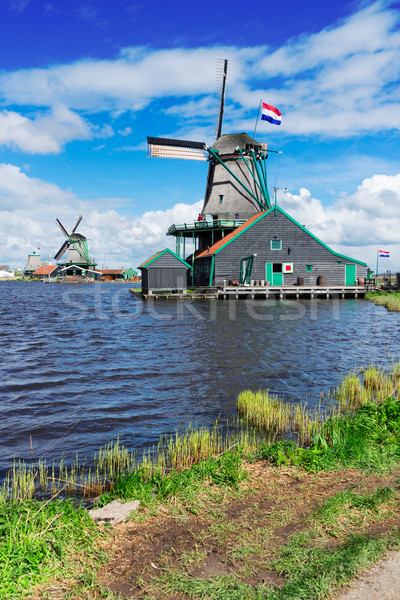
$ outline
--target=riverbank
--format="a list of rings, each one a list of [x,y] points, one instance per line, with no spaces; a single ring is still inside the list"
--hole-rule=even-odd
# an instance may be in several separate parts
[[[238,443],[206,458],[200,453],[194,455],[195,444],[177,442],[173,456],[182,460],[171,470],[142,466],[117,478],[107,493],[100,497],[99,506],[115,498],[140,500],[140,506],[130,522],[113,527],[94,525],[84,507],[54,498],[45,502],[22,498],[3,503],[0,508],[0,564],[4,598],[70,599],[125,598],[191,598],[289,600],[327,597],[391,549],[399,547],[400,487],[400,405],[394,398],[385,399],[388,386],[396,397],[400,368],[397,364],[387,376],[370,366],[356,384],[353,373],[341,389],[359,403],[355,411],[339,414],[326,421],[316,418],[311,441],[306,446],[287,441],[271,442],[271,423],[268,419],[258,419],[258,431],[268,423],[266,439],[253,444]],[[281,417],[272,424],[276,432],[277,424],[288,434],[299,423],[281,413]],[[269,412],[268,404],[259,403],[261,412]]]
[[[400,310],[400,292],[391,292],[381,291],[374,293],[368,294],[367,293],[365,297],[373,302],[379,306],[384,306],[388,311],[399,312]]]

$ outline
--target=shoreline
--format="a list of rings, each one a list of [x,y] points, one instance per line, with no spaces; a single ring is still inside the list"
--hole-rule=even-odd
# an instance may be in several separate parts
[[[301,426],[312,437],[304,444],[268,438],[227,445],[227,440],[216,450],[210,437],[194,435],[170,446],[170,457],[176,464],[169,468],[165,457],[153,465],[143,463],[117,477],[110,488],[97,499],[100,506],[116,498],[141,501],[139,509],[127,523],[113,527],[92,524],[86,508],[58,498],[66,489],[62,481],[50,500],[40,501],[16,498],[0,505],[3,517],[25,525],[13,530],[23,539],[14,542],[18,557],[30,538],[52,537],[53,543],[41,551],[49,565],[42,574],[43,564],[33,580],[39,587],[36,593],[27,584],[22,571],[16,583],[6,578],[8,598],[23,597],[23,590],[44,599],[49,590],[57,590],[57,598],[66,598],[72,584],[80,589],[77,598],[101,598],[111,589],[122,597],[153,598],[200,598],[209,585],[208,597],[219,598],[215,588],[236,593],[231,598],[291,599],[306,571],[293,575],[293,568],[282,562],[285,556],[296,562],[300,556],[311,552],[310,558],[299,561],[313,568],[313,585],[305,599],[314,600],[320,576],[318,564],[339,555],[338,569],[327,584],[327,591],[349,581],[388,550],[400,544],[400,533],[395,526],[400,516],[400,406],[396,400],[385,400],[389,388],[396,396],[400,375],[400,363],[394,366],[384,385],[383,373],[373,367],[366,369],[358,386],[350,373],[335,400],[347,398],[348,404],[326,422],[314,415],[314,428],[294,414],[276,412],[280,405],[272,404],[272,421],[265,425],[271,399],[257,400],[258,418],[251,411],[247,417],[258,430],[277,431],[278,421],[286,434]],[[71,527],[71,549],[78,542],[83,549],[90,545],[91,554],[71,555],[63,537],[64,527]],[[77,575],[89,569],[99,595],[88,595],[88,588]],[[355,558],[348,570],[344,557],[351,547]],[[136,566],[125,571],[120,567],[124,560]],[[0,542],[0,563],[6,558]],[[113,455],[122,458],[124,453],[120,447]],[[145,541],[152,538],[160,540],[154,546]],[[128,582],[135,595],[126,595]],[[292,595],[284,595],[283,581]],[[190,590],[190,585],[198,586],[199,593]],[[202,442],[202,453],[193,454]],[[200,540],[211,538],[203,547]],[[266,583],[272,587],[267,596]],[[375,420],[379,426],[375,437]],[[35,524],[37,531],[27,530]],[[368,418],[368,429],[363,423]]]

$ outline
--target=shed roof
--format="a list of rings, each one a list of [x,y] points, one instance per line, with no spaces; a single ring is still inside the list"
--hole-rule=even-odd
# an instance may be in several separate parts
[[[335,256],[347,260],[366,266],[367,264],[358,260],[338,253],[333,250],[298,222],[281,208],[278,206],[271,206],[268,210],[256,214],[230,234],[221,239],[208,249],[204,251],[197,256],[195,256],[195,260],[201,258],[214,255],[216,254],[231,243],[257,222],[265,217],[273,211],[278,211],[284,215],[294,223],[301,229],[324,247]]]
[[[158,252],[150,258],[148,259],[144,262],[137,268],[141,269],[146,268],[153,262],[159,258],[166,253],[168,253],[178,260],[185,266],[188,268],[191,268],[189,264],[168,248],[166,249]]]
[[[123,270],[121,269],[98,269],[98,271],[102,274],[103,274],[114,275],[112,274],[118,275],[122,274]]]
[[[57,269],[58,265],[44,265],[40,267],[33,272],[33,275],[47,275],[51,274],[53,270]]]

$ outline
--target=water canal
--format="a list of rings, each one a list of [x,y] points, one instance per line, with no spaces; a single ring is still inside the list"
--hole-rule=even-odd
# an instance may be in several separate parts
[[[0,287],[0,336],[1,352],[0,377],[0,474],[12,466],[14,459],[31,460],[31,437],[34,459],[59,460],[63,454],[70,461],[78,453],[89,458],[103,445],[117,437],[132,450],[139,451],[157,442],[161,434],[192,423],[210,425],[219,415],[223,418],[234,416],[238,392],[244,389],[268,389],[293,401],[319,402],[321,391],[338,384],[342,376],[350,370],[372,362],[387,367],[399,359],[400,313],[391,313],[365,300],[312,300],[279,302],[259,300],[142,303],[129,293],[127,284],[70,285],[14,282],[1,282]]]

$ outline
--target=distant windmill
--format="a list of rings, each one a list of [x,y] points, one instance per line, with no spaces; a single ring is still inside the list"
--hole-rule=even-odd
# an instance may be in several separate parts
[[[76,231],[83,217],[80,215],[70,235],[62,224],[58,218],[56,220],[62,232],[66,238],[66,240],[57,252],[54,257],[55,260],[59,260],[65,253],[68,249],[66,264],[72,264],[84,268],[89,268],[91,264],[86,237]]]
[[[218,104],[215,129],[216,142],[210,148],[204,142],[148,137],[148,155],[154,157],[209,161],[209,165],[204,204],[202,211],[203,218],[210,214],[214,221],[230,219],[234,220],[239,212],[240,219],[247,219],[271,206],[267,185],[267,176],[265,162],[268,156],[267,144],[258,142],[245,133],[222,134],[222,125],[223,121],[228,62],[227,59],[217,59],[217,92]]]

